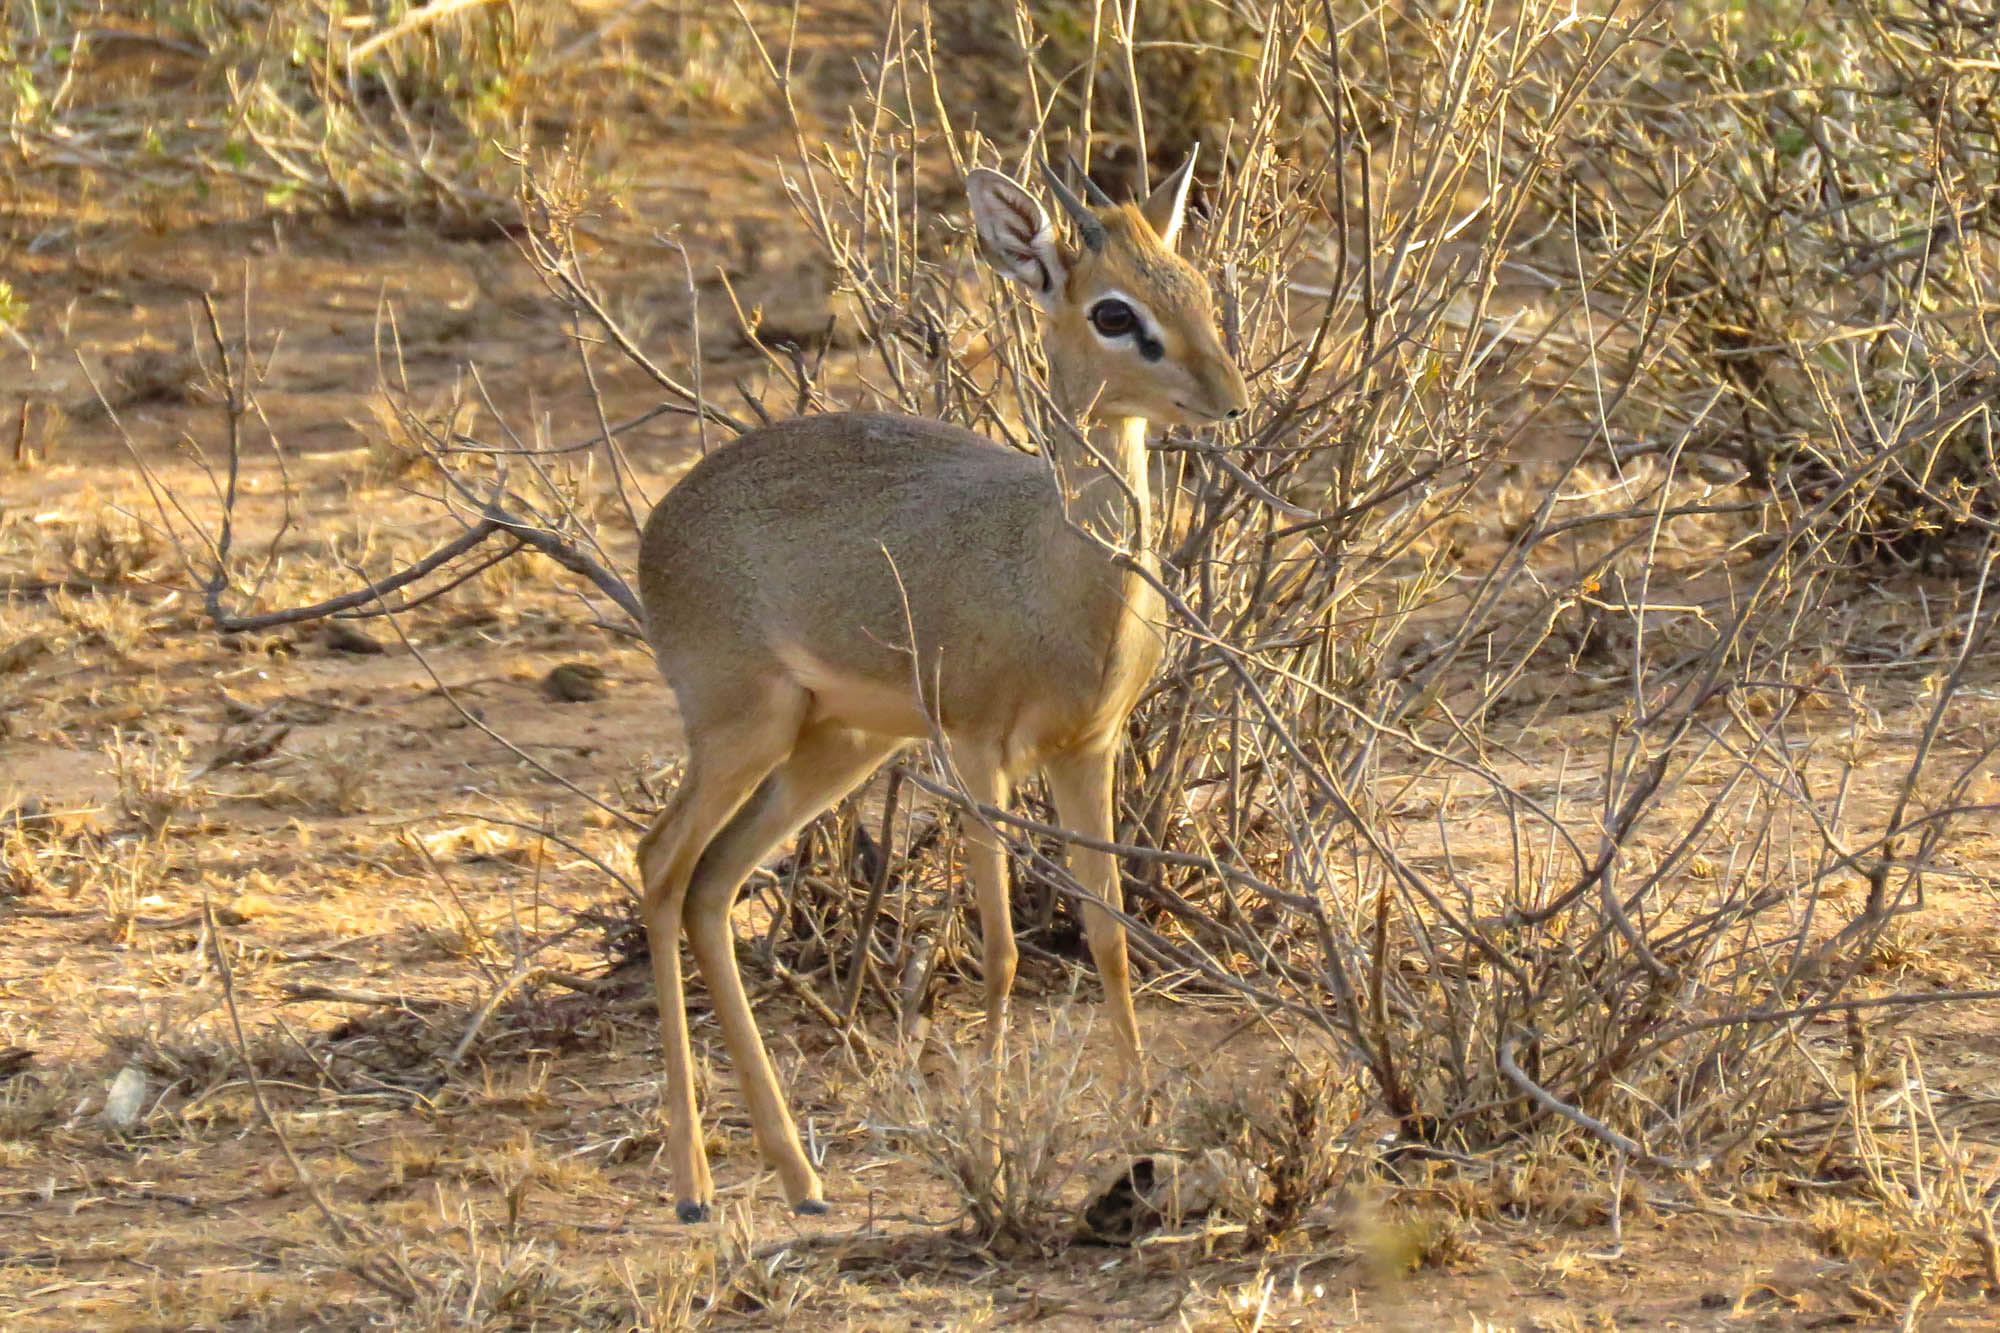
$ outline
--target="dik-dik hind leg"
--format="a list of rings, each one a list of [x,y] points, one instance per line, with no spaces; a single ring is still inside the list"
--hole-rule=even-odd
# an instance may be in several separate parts
[[[1140,1072],[1141,1046],[1131,994],[1126,935],[1122,921],[1112,913],[1122,910],[1123,902],[1116,858],[1108,852],[1072,844],[1068,857],[1075,879],[1103,905],[1085,904],[1083,916],[1089,946],[1104,987],[1107,1008],[1126,1063],[1126,1074],[1136,1079]],[[1069,831],[1106,842],[1113,841],[1115,750],[1093,749],[1060,754],[1045,764],[1045,774],[1060,822]]]
[[[900,740],[824,724],[809,727],[799,735],[789,757],[773,771],[703,852],[690,879],[683,922],[725,1038],[761,1153],[776,1172],[795,1212],[811,1214],[826,1212],[821,1183],[802,1145],[754,1018],[736,961],[729,912],[743,880],[774,848],[855,787],[904,743]]]
[[[965,872],[974,891],[980,924],[986,995],[986,1091],[983,1108],[985,1124],[979,1135],[979,1159],[983,1172],[996,1180],[999,1168],[998,1113],[1011,991],[1017,968],[1018,950],[1013,931],[1004,845],[987,817],[973,810],[963,815]],[[1004,808],[1010,796],[1010,784],[997,746],[955,741],[950,754],[966,796],[984,805]]]
[[[727,700],[704,700],[701,712],[687,711],[690,758],[680,787],[637,846],[643,893],[641,907],[655,977],[666,1066],[667,1149],[682,1222],[704,1220],[713,1198],[713,1185],[701,1140],[679,947],[684,902],[692,873],[705,847],[764,778],[788,755],[807,707],[807,695],[788,681],[765,681],[734,689]]]

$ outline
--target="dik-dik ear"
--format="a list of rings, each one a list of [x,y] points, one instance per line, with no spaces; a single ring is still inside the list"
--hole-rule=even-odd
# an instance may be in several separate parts
[[[1020,184],[997,172],[977,167],[967,174],[966,185],[977,232],[987,257],[998,271],[1022,283],[1042,308],[1052,310],[1060,298],[1067,275],[1068,263],[1050,222],[1037,202]]]
[[[1198,142],[1182,165],[1155,188],[1141,210],[1164,247],[1173,248],[1183,220],[1186,202],[1198,151]]]

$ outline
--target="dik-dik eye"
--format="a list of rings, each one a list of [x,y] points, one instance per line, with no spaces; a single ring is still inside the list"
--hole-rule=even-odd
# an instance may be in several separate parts
[[[1139,329],[1139,320],[1132,307],[1123,300],[1108,298],[1098,302],[1091,307],[1088,316],[1093,327],[1099,334],[1108,338],[1127,337]]]

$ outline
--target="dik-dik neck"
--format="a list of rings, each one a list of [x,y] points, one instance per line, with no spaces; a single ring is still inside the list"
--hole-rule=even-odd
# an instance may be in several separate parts
[[[1151,555],[1155,529],[1146,444],[1147,422],[1134,416],[1087,420],[1078,439],[1068,424],[1058,423],[1046,444],[1063,490],[1069,517],[1109,545],[1145,559]]]

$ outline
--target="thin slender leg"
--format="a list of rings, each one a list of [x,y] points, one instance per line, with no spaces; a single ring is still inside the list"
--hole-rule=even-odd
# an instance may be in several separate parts
[[[1067,753],[1049,760],[1044,771],[1061,824],[1070,831],[1107,842],[1113,839],[1113,798],[1115,751],[1094,749]],[[1136,1079],[1141,1071],[1141,1046],[1131,994],[1126,936],[1122,921],[1093,903],[1082,909],[1087,939],[1105,990],[1106,1002],[1129,1077]],[[1122,890],[1115,856],[1103,851],[1072,845],[1068,856],[1077,881],[1113,911],[1122,910]]]
[[[712,709],[702,716],[722,719],[705,726],[688,717],[690,757],[684,781],[641,840],[637,851],[643,889],[641,908],[655,976],[666,1065],[667,1150],[677,1194],[677,1213],[684,1223],[704,1220],[713,1197],[712,1181],[701,1142],[679,950],[683,905],[691,875],[703,849],[765,777],[789,753],[808,702],[804,693],[785,682],[767,682],[760,688],[735,692],[728,709]]]
[[[905,742],[901,740],[822,724],[804,730],[786,761],[776,768],[703,852],[693,873],[682,912],[691,948],[705,981],[731,1057],[761,1153],[775,1171],[796,1213],[825,1213],[821,1182],[801,1144],[745,992],[735,956],[729,913],[743,879],[779,844],[857,785]]]
[[[677,1192],[678,1211],[681,1221],[701,1221],[714,1194],[709,1169],[697,1133],[690,1141],[679,1127],[699,1124],[699,1113],[695,1093],[678,930],[672,924],[679,915],[679,901],[670,900],[662,883],[670,873],[684,805],[692,784],[685,780],[642,837],[636,853],[645,890],[641,913],[646,930],[654,975],[666,1070],[663,1099],[668,1125],[669,1170]]]
[[[967,811],[964,817],[965,870],[975,894],[981,931],[986,993],[986,1067],[985,1126],[979,1137],[980,1167],[994,1180],[999,1172],[998,1114],[1010,996],[1017,968],[1018,948],[1013,934],[1005,851],[997,833],[983,816]],[[1003,808],[1010,798],[1010,784],[996,748],[976,743],[954,743],[951,755],[967,796],[983,804]]]

